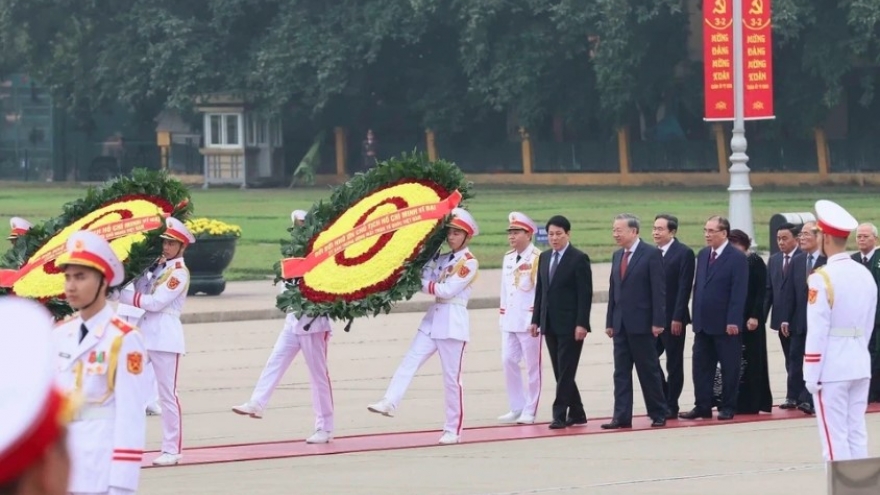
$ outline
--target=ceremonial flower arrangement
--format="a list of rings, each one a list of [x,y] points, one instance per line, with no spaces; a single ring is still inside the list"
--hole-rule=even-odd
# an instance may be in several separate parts
[[[185,225],[197,239],[214,238],[237,238],[241,237],[241,230],[240,226],[233,224],[229,224],[218,220],[206,218],[196,218],[185,221]]]
[[[127,284],[150,266],[162,253],[160,234],[164,231],[164,217],[170,214],[183,221],[191,212],[188,189],[176,179],[169,178],[166,173],[135,169],[129,177],[120,177],[96,187],[89,188],[84,198],[65,204],[62,208],[62,214],[41,224],[34,224],[31,229],[17,240],[14,247],[5,253],[0,261],[1,280],[0,295],[13,294],[41,301],[59,319],[74,312],[64,300],[64,273],[55,266],[55,259],[65,251],[67,238],[74,232],[81,230],[91,230],[108,239],[112,248],[124,263],[126,272],[123,285]]]
[[[344,185],[335,188],[329,201],[316,204],[309,212],[304,226],[289,229],[291,240],[282,244],[282,254],[287,258],[276,265],[276,282],[285,280],[286,290],[277,297],[277,306],[284,311],[307,317],[327,316],[335,320],[348,320],[350,325],[353,318],[390,312],[393,302],[410,298],[421,289],[421,269],[445,243],[445,224],[451,210],[470,195],[470,184],[465,182],[463,173],[453,164],[443,161],[429,162],[424,154],[405,154],[379,164],[364,174],[358,174]]]

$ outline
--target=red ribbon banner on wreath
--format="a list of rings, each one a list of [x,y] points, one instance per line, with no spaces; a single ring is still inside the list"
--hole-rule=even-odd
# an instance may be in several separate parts
[[[121,220],[101,225],[95,228],[87,229],[102,237],[109,242],[117,238],[157,229],[165,224],[159,215],[152,215]],[[42,267],[47,263],[54,260],[66,251],[66,244],[62,244],[36,258],[17,270],[9,269],[0,269],[0,287],[8,288],[13,286],[17,281],[32,271]]]
[[[281,272],[284,279],[299,278],[329,258],[364,240],[401,229],[419,222],[437,220],[447,216],[462,200],[462,194],[456,190],[446,198],[437,203],[419,205],[406,208],[371,219],[353,230],[338,236],[314,250],[304,258],[288,258],[281,261]]]

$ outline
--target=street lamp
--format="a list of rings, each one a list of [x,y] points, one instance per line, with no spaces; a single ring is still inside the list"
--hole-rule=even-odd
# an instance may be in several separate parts
[[[744,53],[742,0],[733,0],[733,61],[734,119],[731,143],[731,150],[729,174],[729,220],[732,228],[741,229],[754,239],[754,228],[750,194],[752,190],[749,178],[750,170],[747,165],[748,159],[744,123],[745,106],[744,99]],[[757,248],[757,242],[753,240],[753,248]]]

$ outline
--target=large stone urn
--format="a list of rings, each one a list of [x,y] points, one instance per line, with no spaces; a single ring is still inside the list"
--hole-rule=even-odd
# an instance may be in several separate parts
[[[225,290],[226,282],[223,276],[223,272],[229,265],[233,258],[238,237],[201,237],[186,249],[184,259],[191,276],[188,295],[194,295],[198,293],[203,293],[209,295],[219,295]]]

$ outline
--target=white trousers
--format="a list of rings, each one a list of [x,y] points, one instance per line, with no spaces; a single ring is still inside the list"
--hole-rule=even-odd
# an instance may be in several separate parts
[[[293,361],[297,354],[301,351],[309,371],[313,408],[316,416],[315,429],[330,432],[334,431],[334,407],[332,390],[327,363],[328,342],[330,337],[330,332],[317,332],[313,334],[297,334],[285,328],[279,335],[271,353],[254,389],[251,400],[265,408],[282,377]]]
[[[180,354],[167,352],[147,350],[152,363],[158,389],[159,401],[162,411],[161,420],[163,432],[163,438],[161,450],[165,453],[176,454],[181,453],[182,431],[182,415],[177,390]]]
[[[446,417],[444,431],[460,435],[462,430],[463,410],[463,393],[461,381],[461,373],[464,350],[466,342],[453,339],[432,339],[421,332],[417,332],[407,353],[398,367],[393,376],[385,395],[385,399],[392,403],[396,408],[402,399],[411,381],[420,367],[436,352],[440,357],[444,384]]]
[[[866,419],[867,402],[870,378],[856,380],[823,383],[821,389],[814,397],[814,402],[818,426],[823,449],[823,456],[826,461],[860,459],[868,457]]]
[[[148,358],[148,361],[144,367],[143,377],[146,391],[146,399],[145,408],[151,405],[159,402],[158,387],[152,363]]]
[[[502,363],[505,375],[506,385],[509,401],[510,411],[536,416],[542,384],[541,366],[541,343],[543,339],[533,337],[527,332],[501,332],[502,340]],[[521,361],[525,363],[527,382],[524,388],[520,366]]]

